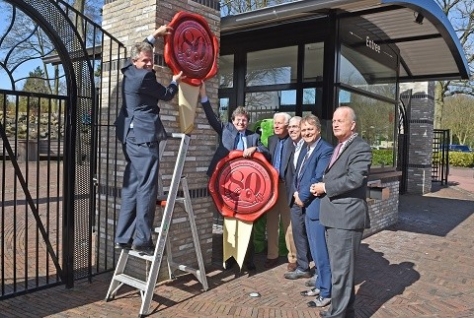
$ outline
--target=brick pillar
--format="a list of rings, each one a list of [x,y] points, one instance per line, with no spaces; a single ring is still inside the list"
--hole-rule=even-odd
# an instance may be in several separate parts
[[[431,192],[432,149],[433,137],[434,101],[434,91],[435,87],[434,82],[423,82],[419,83],[405,84],[400,85],[400,91],[403,92],[412,88],[412,94],[411,105],[407,111],[410,115],[409,119],[409,151],[408,174],[408,181],[407,192],[410,194],[425,194]]]
[[[210,0],[187,1],[177,0],[162,1],[150,0],[131,1],[127,0],[106,0],[103,9],[103,28],[113,36],[124,43],[129,53],[132,44],[143,40],[161,25],[169,23],[177,12],[186,11],[198,14],[206,18],[213,33],[220,39],[220,14],[218,1]],[[216,135],[209,125],[199,104],[197,111],[194,130],[191,134],[191,139],[183,174],[187,176],[205,264],[210,264],[212,253],[212,233],[214,205],[207,189],[208,178],[205,173],[216,146]],[[173,250],[173,259],[177,262],[192,266],[197,266],[197,262],[187,215],[181,207],[177,204],[169,234]],[[168,133],[179,132],[178,96],[170,102],[159,101],[161,118]],[[163,177],[164,191],[168,190],[176,158],[178,146],[177,141],[169,140],[159,167]],[[172,71],[165,65],[163,56],[164,42],[160,37],[155,44],[155,65],[158,81],[164,85],[168,85],[172,77]],[[107,173],[119,176],[116,195],[120,204],[120,192],[125,162],[123,157],[122,150],[117,149],[117,172]],[[217,108],[217,99],[218,79],[216,77],[207,81],[208,95],[212,104]],[[110,105],[110,125],[116,117],[114,106]],[[159,208],[154,225],[159,225],[161,217]],[[116,153],[109,145],[108,155]],[[115,221],[109,219],[102,222],[109,225]],[[115,209],[117,217],[120,207],[112,207],[108,209]],[[112,102],[121,105],[121,95],[117,100]],[[107,85],[103,85],[103,90],[108,90]],[[107,238],[112,238],[112,234],[106,234]],[[107,55],[107,47],[102,51]],[[111,87],[111,97],[115,88]],[[104,104],[102,113],[108,106]]]

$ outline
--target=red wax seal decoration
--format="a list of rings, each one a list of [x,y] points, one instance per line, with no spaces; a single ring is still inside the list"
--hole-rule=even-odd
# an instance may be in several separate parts
[[[167,64],[172,70],[174,74],[178,74],[181,70],[186,77],[182,81],[194,86],[200,86],[202,81],[212,77],[217,73],[218,44],[218,40],[212,33],[205,18],[199,15],[186,12],[178,12],[168,25],[174,29],[170,35],[165,36],[165,40],[164,57]]]
[[[278,195],[278,186],[279,178],[278,173],[270,163],[269,163],[261,153],[255,152],[251,158],[246,158],[242,157],[242,151],[231,151],[228,156],[219,161],[214,172],[209,181],[209,189],[214,202],[221,213],[224,217],[233,217],[245,221],[252,222],[266,212],[275,205]]]

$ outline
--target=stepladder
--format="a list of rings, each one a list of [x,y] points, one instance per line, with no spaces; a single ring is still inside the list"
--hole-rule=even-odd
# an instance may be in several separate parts
[[[179,148],[177,152],[176,161],[168,191],[165,195],[161,173],[159,177],[159,189],[156,208],[161,210],[161,224],[154,228],[156,243],[153,255],[146,255],[141,252],[129,249],[122,249],[119,256],[117,263],[105,300],[109,301],[115,298],[119,289],[124,285],[130,286],[139,290],[141,298],[141,306],[139,312],[139,317],[143,317],[149,314],[151,302],[153,297],[159,273],[166,250],[166,257],[169,279],[175,279],[177,271],[193,274],[202,285],[204,291],[208,290],[208,285],[202,252],[188,185],[186,177],[182,175],[190,138],[187,134],[179,133],[172,133],[168,139],[160,142],[159,151],[160,163],[168,141],[172,139],[179,139]],[[182,205],[186,213],[189,223],[198,266],[195,268],[175,262],[172,256],[172,243],[168,235],[173,219],[173,213],[177,204]],[[127,264],[133,261],[135,263],[140,261],[145,263],[145,273],[139,275],[128,272]],[[182,192],[182,196],[177,196],[181,185]]]

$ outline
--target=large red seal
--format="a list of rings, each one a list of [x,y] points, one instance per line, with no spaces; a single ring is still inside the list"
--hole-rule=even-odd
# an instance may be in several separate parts
[[[253,154],[252,158],[246,158],[242,157],[242,151],[231,151],[228,156],[219,161],[214,172],[209,181],[209,189],[214,202],[221,213],[224,217],[233,217],[243,221],[253,222],[259,217],[275,205],[278,195],[278,186],[279,178],[278,173],[262,154],[257,152]]]
[[[182,81],[194,86],[200,86],[202,81],[212,77],[217,73],[218,44],[218,40],[212,33],[205,18],[199,15],[186,12],[178,12],[169,24],[173,29],[171,35],[165,36],[165,44],[164,55],[165,61],[175,74],[182,71],[186,77]]]

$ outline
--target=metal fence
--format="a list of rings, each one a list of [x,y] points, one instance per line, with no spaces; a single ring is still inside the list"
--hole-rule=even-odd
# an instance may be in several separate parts
[[[119,67],[126,56],[126,50],[122,43],[63,1],[55,0],[4,0],[11,10],[12,26],[7,32],[13,32],[18,25],[14,20],[23,15],[29,17],[47,37],[54,50],[41,57],[45,62],[62,67],[65,87],[64,94],[45,94],[24,92],[16,89],[0,91],[0,179],[2,183],[0,211],[0,281],[0,299],[9,297],[61,283],[72,288],[75,280],[113,269],[115,257],[113,246],[108,242],[115,232],[115,213],[118,197],[117,166],[118,150],[113,122],[117,113],[118,101],[121,95]],[[15,66],[4,59],[3,67],[13,84],[17,83],[14,70]],[[7,50],[7,57],[15,56],[17,44]],[[8,38],[7,33],[0,38]]]
[[[434,133],[433,140],[432,167],[432,172],[431,176],[433,182],[439,182],[443,185],[446,185],[448,181],[449,169],[449,154],[450,134],[450,130],[435,129],[433,132]]]

